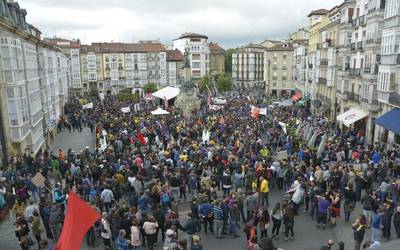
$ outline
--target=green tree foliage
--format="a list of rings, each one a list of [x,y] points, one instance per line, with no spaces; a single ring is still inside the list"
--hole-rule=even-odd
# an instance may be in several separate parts
[[[117,97],[118,100],[124,102],[134,102],[134,103],[139,101],[140,100],[140,96],[137,94],[132,94],[132,90],[129,88],[125,88],[127,89],[120,90]]]
[[[208,92],[208,88],[209,89],[211,90],[212,88],[211,84],[212,84],[211,80],[209,76],[210,75],[206,75],[198,81],[198,87],[201,93],[202,92]]]
[[[144,93],[153,93],[157,91],[157,85],[154,83],[148,83],[144,85],[143,88]]]
[[[97,98],[99,94],[99,92],[97,88],[95,87],[91,87],[88,94],[89,94],[90,98],[91,97]]]
[[[225,51],[225,72],[231,73],[232,71],[232,54],[236,52],[237,48],[230,48]]]
[[[232,90],[232,80],[230,76],[228,74],[224,73],[223,74],[219,74],[216,78],[216,87],[218,90],[219,91],[228,91]]]

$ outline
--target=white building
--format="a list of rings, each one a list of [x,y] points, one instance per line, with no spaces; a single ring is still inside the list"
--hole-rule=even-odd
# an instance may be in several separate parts
[[[193,33],[184,33],[178,38],[173,41],[173,48],[179,50],[184,55],[186,48],[189,52],[192,72],[192,78],[200,78],[207,74],[210,72],[209,59],[210,53],[209,49],[209,45],[207,41],[208,37],[204,35]]]
[[[384,7],[384,22],[382,34],[381,51],[380,50],[381,55],[379,68],[377,89],[378,91],[378,100],[381,104],[382,108],[380,115],[383,115],[400,107],[400,26],[399,22],[400,18],[400,2],[397,0],[386,0],[386,4],[382,3],[379,7],[381,11]],[[390,113],[392,119],[398,120],[396,128],[392,128],[383,123],[378,123],[375,128],[375,140],[386,142],[390,145],[394,143],[400,144],[400,115],[395,116],[395,112]],[[378,122],[381,119],[377,119]]]
[[[58,49],[41,40],[41,32],[25,22],[26,10],[20,9],[17,2],[0,1],[0,14],[4,18],[0,18],[0,75],[0,126],[3,162],[12,155],[32,152],[36,153],[45,143],[47,135],[56,124],[57,119],[62,111],[63,104],[67,96],[70,73],[69,58]]]

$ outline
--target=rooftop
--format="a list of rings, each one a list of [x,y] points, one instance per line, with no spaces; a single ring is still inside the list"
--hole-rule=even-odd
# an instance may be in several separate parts
[[[167,50],[167,61],[181,61],[183,60],[183,56],[181,52],[179,50],[175,49],[176,50]]]
[[[328,13],[329,11],[330,10],[322,9],[317,9],[319,10],[315,10],[311,12],[308,16],[309,17],[313,16],[314,15],[324,15]]]
[[[209,43],[209,48],[211,53],[225,53],[225,50],[220,46],[216,43]]]
[[[148,52],[159,52],[166,51],[166,50],[163,44],[159,42],[141,42],[137,43],[93,43],[90,45],[83,45],[80,47],[87,52],[108,53],[121,53]]]
[[[207,39],[209,38],[205,35],[199,34],[197,33],[188,32],[184,33],[179,37],[176,39],[174,40],[185,38],[203,38]]]
[[[293,44],[291,43],[278,43],[280,44],[276,44],[272,47],[265,49],[268,51],[293,51]]]

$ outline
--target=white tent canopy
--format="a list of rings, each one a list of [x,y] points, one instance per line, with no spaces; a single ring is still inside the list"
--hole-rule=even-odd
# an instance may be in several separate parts
[[[168,111],[164,110],[159,107],[155,110],[153,111],[151,111],[152,116],[153,115],[166,115],[170,114]]]
[[[180,91],[180,89],[175,87],[169,87],[169,86],[164,88],[160,90],[159,90],[152,94],[152,96],[162,99],[167,98],[165,99],[169,100],[179,95]]]
[[[337,120],[341,122],[343,122],[344,125],[348,127],[352,124],[359,120],[365,118],[369,114],[361,110],[355,108],[351,108],[351,109],[337,116]]]

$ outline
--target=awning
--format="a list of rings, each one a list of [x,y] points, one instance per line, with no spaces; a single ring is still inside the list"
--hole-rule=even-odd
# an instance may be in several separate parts
[[[153,115],[166,115],[170,114],[168,111],[164,110],[159,107],[155,110],[153,111],[151,111],[152,116]]]
[[[341,122],[343,122],[344,125],[348,127],[352,124],[359,120],[364,118],[365,117],[369,114],[361,110],[355,108],[351,108],[351,109],[337,116],[337,120]]]
[[[179,95],[180,91],[180,89],[175,87],[170,87],[168,86],[152,94],[152,96],[162,99],[163,99],[167,98],[165,99],[169,100]]]
[[[395,108],[387,112],[375,120],[375,123],[380,126],[384,127],[384,128],[393,132],[400,135],[400,108]]]
[[[297,93],[290,98],[294,101],[297,101],[301,99],[302,97],[302,93],[300,92],[295,92]]]

